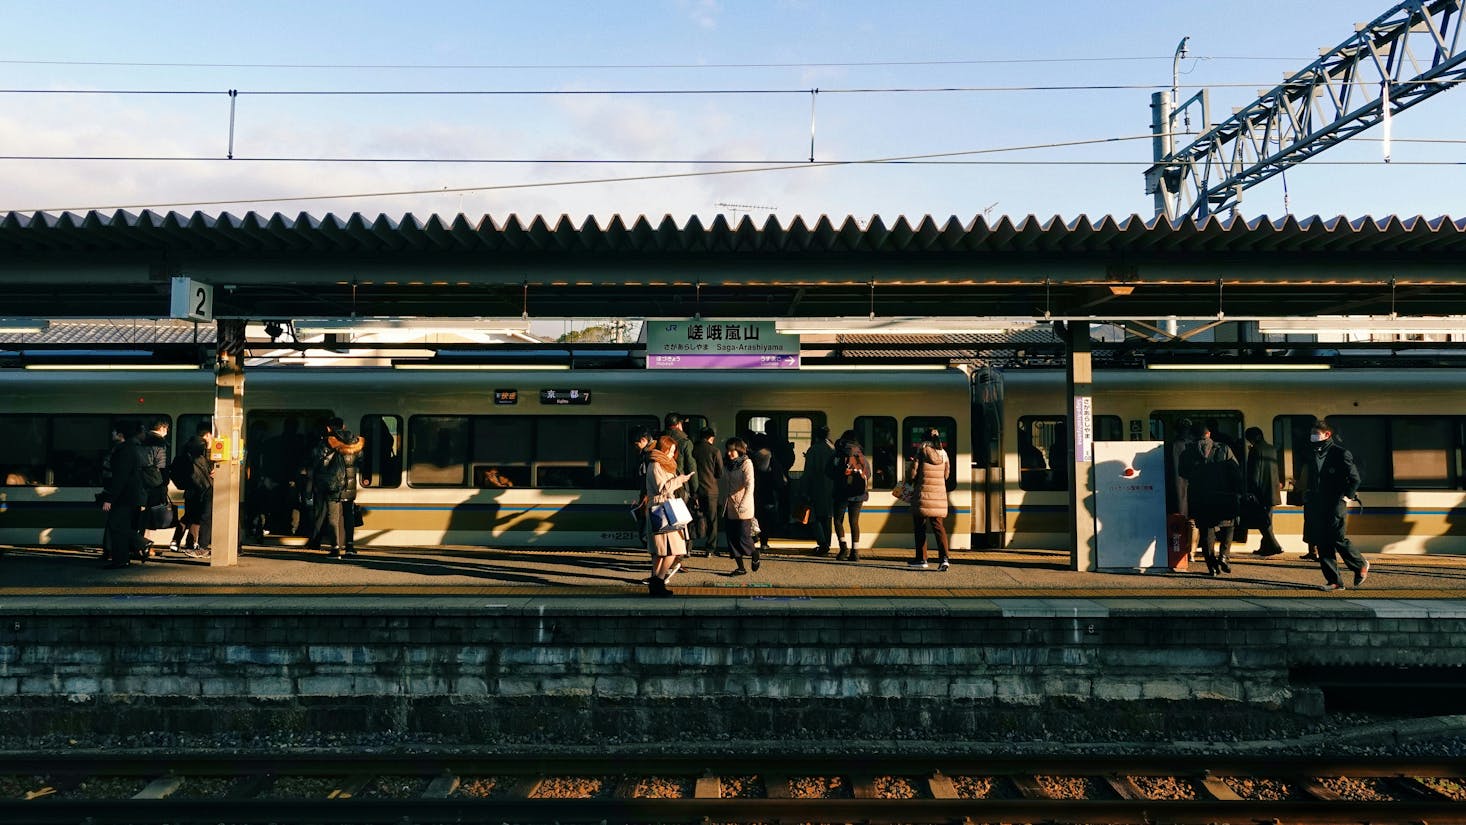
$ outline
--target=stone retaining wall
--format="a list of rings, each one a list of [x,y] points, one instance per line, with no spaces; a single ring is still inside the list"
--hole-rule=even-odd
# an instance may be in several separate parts
[[[728,611],[629,612],[582,609],[397,611],[389,607],[371,612],[315,609],[312,613],[170,612],[83,613],[58,610],[0,617],[0,733],[33,734],[66,730],[119,733],[142,730],[215,732],[259,729],[428,732],[448,736],[591,741],[610,735],[624,740],[733,737],[988,738],[995,732],[1030,733],[1071,717],[1099,721],[1121,733],[1228,715],[1240,726],[1263,725],[1267,716],[1322,713],[1320,693],[1289,681],[1290,668],[1305,665],[1466,665],[1466,620],[1196,611],[1094,616],[1019,616],[949,610],[869,613],[809,609],[777,614]]]

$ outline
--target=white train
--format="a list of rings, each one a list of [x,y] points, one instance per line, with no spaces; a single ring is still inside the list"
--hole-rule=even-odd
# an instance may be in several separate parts
[[[877,468],[861,521],[864,547],[910,547],[908,510],[889,493],[905,474],[905,457],[916,435],[933,425],[943,432],[954,461],[949,529],[955,548],[1066,548],[1069,522],[1063,374],[1052,370],[993,371],[911,367],[899,370],[703,371],[432,371],[336,368],[255,370],[246,377],[247,512],[269,518],[274,533],[284,532],[291,503],[272,480],[290,473],[324,419],[338,415],[367,439],[358,500],[367,513],[357,541],[376,546],[622,546],[636,543],[629,509],[635,485],[629,433],[638,426],[656,430],[667,411],[686,415],[690,432],[709,425],[721,440],[733,434],[764,436],[787,463],[791,482],[782,503],[786,514],[799,495],[804,453],[815,425],[855,430]],[[1466,418],[1461,375],[1451,370],[1201,371],[1099,371],[1093,385],[1096,440],[1170,440],[1178,420],[1214,421],[1218,431],[1240,441],[1244,428],[1258,426],[1278,451],[1287,484],[1315,416],[1328,416],[1358,460],[1364,477],[1363,510],[1351,516],[1350,533],[1366,552],[1466,553]],[[6,370],[0,381],[0,544],[94,544],[102,519],[94,502],[111,422],[165,414],[180,440],[211,410],[213,376],[207,372]],[[1301,553],[1301,509],[1286,504],[1275,512],[1279,538]],[[808,528],[782,520],[764,529],[803,542]]]

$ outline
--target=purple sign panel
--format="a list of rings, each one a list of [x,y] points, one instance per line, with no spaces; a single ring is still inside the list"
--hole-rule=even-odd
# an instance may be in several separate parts
[[[651,369],[697,369],[701,368],[740,369],[799,369],[799,356],[795,354],[727,353],[723,354],[647,354],[647,367]]]

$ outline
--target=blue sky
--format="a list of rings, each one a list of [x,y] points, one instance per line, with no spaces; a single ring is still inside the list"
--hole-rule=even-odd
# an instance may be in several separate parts
[[[1106,161],[1113,165],[871,165],[552,186],[546,184],[733,169],[737,166],[673,164],[671,160],[799,162],[810,154],[811,88],[827,90],[815,97],[816,160],[866,160],[1147,135],[1151,90],[1170,85],[1172,51],[1183,35],[1192,38],[1181,84],[1212,86],[1214,111],[1227,114],[1389,8],[1391,2],[1273,0],[1202,4],[1151,2],[1059,3],[646,0],[642,2],[359,2],[350,4],[93,2],[47,5],[7,1],[0,44],[5,89],[204,91],[208,95],[0,95],[0,156],[223,157],[229,139],[228,89],[240,89],[233,149],[238,157],[640,160],[635,164],[184,161],[0,160],[0,211],[119,206],[224,212],[443,214],[596,217],[752,215],[762,217],[914,217],[1151,215],[1141,173],[1151,154],[1149,139],[986,155],[1008,161]],[[1462,161],[1462,144],[1415,144],[1405,138],[1460,139],[1466,125],[1466,92],[1448,91],[1397,117],[1392,165],[1306,165],[1287,174],[1291,211],[1298,215],[1460,215],[1461,166],[1407,166],[1406,161]],[[735,90],[758,94],[413,96],[265,95],[260,92]],[[1148,88],[1009,92],[849,93],[837,89],[1122,84]],[[1242,215],[1284,214],[1281,180],[1248,191]],[[1378,140],[1356,140],[1318,156],[1318,161],[1379,161]],[[925,65],[848,65],[885,62],[962,61]],[[237,65],[83,65],[87,62]],[[371,195],[294,201],[288,196]]]

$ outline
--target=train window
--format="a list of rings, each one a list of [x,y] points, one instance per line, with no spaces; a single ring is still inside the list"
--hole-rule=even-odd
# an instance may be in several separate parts
[[[1455,489],[1457,481],[1455,475],[1455,422],[1445,418],[1419,417],[1402,417],[1391,420],[1391,442],[1392,480],[1395,487],[1405,489]]]
[[[861,416],[854,419],[852,431],[872,463],[873,473],[870,486],[875,489],[893,489],[896,483],[898,458],[897,437],[897,422],[894,417],[882,416]]]
[[[408,459],[409,485],[414,486],[464,486],[467,480],[467,451],[469,440],[469,419],[464,416],[414,416],[409,420]]]
[[[1351,452],[1361,476],[1361,491],[1458,489],[1462,482],[1460,468],[1461,422],[1455,418],[1428,416],[1329,416],[1337,441]],[[1315,416],[1278,416],[1274,422],[1274,435],[1283,463],[1289,504],[1302,504],[1298,469],[1310,456],[1308,435]]]
[[[816,411],[741,411],[736,415],[737,434],[749,444],[751,454],[766,445],[781,467],[789,471],[796,477],[803,472],[803,455],[811,442],[813,427],[826,424],[826,414]]]
[[[1273,423],[1273,445],[1277,451],[1280,463],[1279,474],[1285,492],[1286,502],[1291,505],[1302,505],[1301,490],[1298,486],[1299,476],[1298,472],[1302,459],[1306,458],[1306,448],[1309,443],[1309,432],[1315,415],[1281,415],[1275,417]]]
[[[49,416],[25,415],[0,415],[0,486],[101,487],[103,463],[112,446],[110,435],[114,427],[141,428],[142,422],[135,417],[100,414],[74,414]]]
[[[708,418],[702,415],[687,413],[676,413],[683,418],[683,431],[689,438],[696,439],[700,431],[710,426]],[[660,423],[652,428],[651,432],[655,433],[664,431]]]
[[[1020,489],[1027,491],[1067,491],[1070,457],[1070,443],[1067,433],[1067,419],[1063,416],[1024,416],[1019,419],[1017,427],[1017,446],[1020,474]],[[1125,441],[1124,421],[1116,415],[1097,415],[1092,419],[1093,441]]]
[[[52,475],[51,483],[57,486],[98,487],[102,484],[102,462],[110,450],[111,417],[104,415],[64,415],[52,417],[50,444],[47,459]]]
[[[364,440],[363,450],[358,459],[357,465],[361,487],[397,489],[402,483],[402,417],[394,415],[365,415],[361,418],[359,434]]]
[[[1455,474],[1456,426],[1450,418],[1429,416],[1330,416],[1329,421],[1335,428],[1335,438],[1351,452],[1360,473],[1361,490],[1455,489],[1458,482]]]
[[[941,436],[941,440],[948,455],[952,470],[947,477],[947,490],[953,490],[956,485],[956,466],[959,459],[956,424],[955,420],[949,417],[908,417],[903,420],[903,429],[904,437],[903,452],[909,459],[915,456],[915,447],[923,441],[928,430],[935,428]]]
[[[1119,416],[1111,415],[1098,415],[1093,417],[1093,440],[1098,441],[1125,441],[1123,420]]]
[[[1020,473],[1020,489],[1027,491],[1054,491],[1067,489],[1064,480],[1067,476],[1068,444],[1066,433],[1066,418],[1062,416],[1021,416],[1017,423],[1017,451]]]
[[[174,447],[170,453],[170,461],[172,456],[182,452],[185,446],[198,435],[197,428],[202,424],[209,424],[212,433],[212,416],[203,414],[184,414],[177,417],[176,429],[169,431],[173,438]]]
[[[812,443],[814,423],[811,418],[803,416],[792,416],[787,420],[786,429],[787,442],[792,450],[792,457],[788,471],[794,476],[802,475],[804,469],[805,455]]]
[[[600,471],[591,486],[603,489],[635,489],[642,480],[639,475],[640,453],[630,444],[630,437],[633,430],[640,428],[652,433],[657,428],[657,420],[652,417],[603,417],[598,419],[598,441],[595,454]]]
[[[414,486],[471,486],[481,488],[527,487],[557,489],[634,489],[639,481],[636,471],[639,458],[630,444],[629,435],[634,428],[656,429],[659,420],[649,416],[550,416],[415,416],[410,420],[408,449],[409,483]]]

